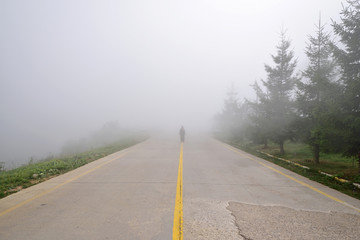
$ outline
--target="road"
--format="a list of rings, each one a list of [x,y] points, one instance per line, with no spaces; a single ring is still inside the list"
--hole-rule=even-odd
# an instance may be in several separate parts
[[[187,136],[183,153],[183,187],[184,239],[357,239],[360,235],[360,201],[352,198],[265,161],[230,147],[208,137]],[[178,138],[154,137],[142,143],[94,162],[68,173],[14,194],[0,200],[0,239],[22,240],[61,239],[153,239],[159,240],[172,238],[174,208],[176,191],[180,146]]]

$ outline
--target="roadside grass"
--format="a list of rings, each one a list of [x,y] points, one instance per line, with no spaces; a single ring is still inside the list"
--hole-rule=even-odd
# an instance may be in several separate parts
[[[281,155],[278,146],[271,142],[268,149],[263,149],[262,145],[251,145],[249,146],[255,150],[259,150],[266,153],[292,161],[311,168],[315,170],[325,172],[335,176],[343,178],[350,181],[360,183],[360,180],[357,166],[356,165],[354,159],[349,158],[345,157],[340,154],[322,153],[320,155],[320,164],[314,164],[312,152],[309,146],[303,143],[298,143],[289,141],[285,143],[285,155]]]
[[[218,139],[235,147],[276,164],[301,175],[335,189],[360,200],[360,189],[351,184],[354,182],[360,183],[360,176],[356,165],[353,160],[354,159],[344,157],[340,154],[334,154],[322,153],[320,156],[320,164],[315,164],[312,159],[313,159],[312,152],[308,145],[302,143],[290,142],[291,141],[285,143],[285,154],[281,156],[278,145],[271,143],[268,144],[268,148],[264,149],[263,145],[255,144],[248,142],[241,142],[227,141],[223,139]],[[310,168],[309,170],[297,166],[267,155],[263,153],[266,153],[301,164]],[[343,178],[349,181],[348,183],[343,183],[336,180],[335,177]],[[321,171],[335,176],[333,177],[327,176],[319,173]]]
[[[29,164],[12,170],[0,172],[0,198],[7,196],[20,190],[31,186],[72,170],[91,162],[111,154],[129,147],[145,140],[145,137],[141,136],[119,141],[107,146],[76,154],[61,157]]]

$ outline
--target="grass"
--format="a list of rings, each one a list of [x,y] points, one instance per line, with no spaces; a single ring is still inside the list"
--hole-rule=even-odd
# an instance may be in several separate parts
[[[312,159],[313,158],[311,150],[308,145],[302,143],[290,142],[291,141],[285,143],[285,155],[281,155],[279,149],[278,145],[271,143],[268,144],[268,148],[264,149],[262,145],[240,142],[234,142],[224,141],[224,139],[219,139],[233,146],[281,166],[308,178],[321,183],[358,199],[360,199],[360,189],[359,189],[352,185],[352,182],[360,183],[360,177],[358,168],[352,159],[344,157],[339,154],[328,154],[322,153],[320,156],[320,164],[315,164]],[[311,169],[308,170],[267,155],[260,152],[267,153],[277,157],[280,157],[309,167]],[[330,177],[319,173],[319,171],[325,172],[349,181],[348,183],[344,183],[337,181],[334,177]]]
[[[67,156],[29,164],[12,170],[0,172],[0,198],[2,198],[18,191],[38,183],[67,172],[113,153],[124,149],[136,144],[144,140],[144,137],[135,137],[117,142],[111,145],[72,155]]]
[[[312,169],[319,171],[325,172],[345,179],[354,182],[360,183],[359,173],[358,168],[353,160],[353,159],[345,157],[340,154],[320,153],[320,164],[315,164],[313,160],[312,152],[308,145],[301,143],[291,142],[289,141],[285,143],[285,155],[281,155],[276,144],[270,143],[268,149],[264,149],[259,145],[252,145],[251,147],[255,150],[260,150],[269,154],[299,163],[299,164],[310,167]]]

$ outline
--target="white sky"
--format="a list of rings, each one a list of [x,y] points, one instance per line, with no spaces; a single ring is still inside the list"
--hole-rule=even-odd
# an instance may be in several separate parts
[[[330,30],[331,18],[338,20],[342,1],[332,0],[263,0],[251,1],[247,0],[165,1],[139,0],[119,1],[101,0],[95,1],[81,0],[0,0],[0,132],[0,142],[3,152],[8,152],[8,156],[22,148],[29,156],[41,151],[49,151],[67,139],[82,136],[110,121],[117,121],[124,126],[173,128],[176,135],[180,124],[191,130],[210,126],[213,115],[220,111],[227,90],[233,82],[238,89],[240,98],[253,96],[253,91],[249,85],[265,76],[263,63],[272,64],[270,54],[275,54],[275,47],[279,40],[279,33],[282,26],[286,28],[296,55],[299,59],[298,72],[306,66],[304,51],[307,34],[313,34],[320,12],[324,21]],[[30,141],[39,143],[37,147],[29,146]]]

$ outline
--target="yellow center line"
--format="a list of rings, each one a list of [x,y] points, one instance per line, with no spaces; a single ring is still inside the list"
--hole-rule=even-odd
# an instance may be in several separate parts
[[[183,175],[183,143],[181,143],[180,151],[179,164],[178,170],[177,187],[175,205],[174,214],[173,235],[173,240],[183,240]]]
[[[286,174],[279,170],[274,168],[267,164],[260,161],[253,157],[246,155],[239,151],[227,145],[223,144],[225,147],[234,152],[246,158],[256,162],[267,168],[284,176],[293,181],[297,182],[297,183],[306,187],[322,195],[335,201],[352,209],[358,212],[360,212],[360,209],[351,205],[346,202],[339,199],[333,196],[322,191],[317,188],[306,183],[291,176]]]
[[[33,197],[26,200],[17,204],[10,208],[0,213],[0,217],[13,211],[23,206],[28,203],[41,197],[48,194],[61,187],[80,178],[81,177],[86,175],[120,158],[124,156],[132,150],[125,152],[119,156],[114,157],[107,161],[102,163],[97,166],[70,179],[47,190],[34,196]]]

